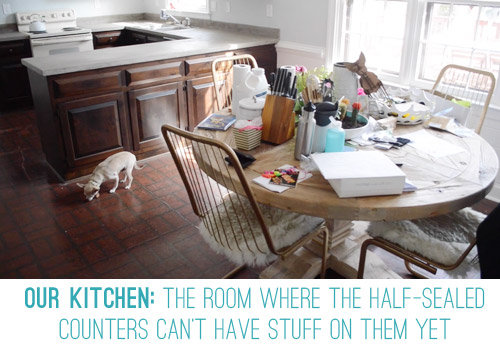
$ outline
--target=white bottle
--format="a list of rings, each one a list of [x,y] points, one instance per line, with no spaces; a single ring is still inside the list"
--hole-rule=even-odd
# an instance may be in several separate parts
[[[262,68],[253,68],[250,73],[246,77],[243,82],[234,87],[233,88],[233,98],[232,103],[233,115],[238,117],[239,113],[239,101],[244,98],[249,98],[255,96],[258,98],[265,98],[268,90],[268,85],[267,80],[265,76],[265,70]]]
[[[311,152],[313,153],[318,152],[322,152],[321,153],[325,151],[327,133],[328,131],[331,127],[331,120],[329,123],[323,126],[316,124],[314,134],[314,138]]]

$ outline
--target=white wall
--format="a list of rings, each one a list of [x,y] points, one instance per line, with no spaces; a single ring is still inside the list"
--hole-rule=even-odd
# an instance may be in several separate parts
[[[15,23],[15,13],[36,10],[46,10],[70,8],[75,10],[78,18],[109,15],[141,13],[144,12],[143,0],[99,0],[100,8],[96,9],[94,0],[2,0],[2,4],[10,4],[13,14],[5,15],[0,7],[0,24]]]

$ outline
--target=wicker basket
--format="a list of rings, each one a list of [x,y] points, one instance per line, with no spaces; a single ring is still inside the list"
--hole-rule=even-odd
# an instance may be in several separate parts
[[[248,151],[254,149],[260,145],[261,141],[262,130],[255,129],[251,129],[240,131],[239,129],[233,128],[233,134],[235,141],[237,149]]]

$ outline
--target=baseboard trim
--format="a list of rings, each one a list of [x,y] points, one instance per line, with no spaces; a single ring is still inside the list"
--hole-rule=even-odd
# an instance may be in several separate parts
[[[292,42],[286,41],[279,41],[276,45],[277,50],[281,50],[292,51],[298,54],[318,58],[318,55],[321,59],[325,59],[325,48],[320,46],[309,45],[301,43]]]

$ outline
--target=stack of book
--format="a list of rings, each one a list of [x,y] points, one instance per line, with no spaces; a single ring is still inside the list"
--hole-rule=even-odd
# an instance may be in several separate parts
[[[253,149],[259,146],[261,142],[262,129],[241,129],[233,128],[233,134],[236,145],[237,148],[243,150],[248,151]]]

